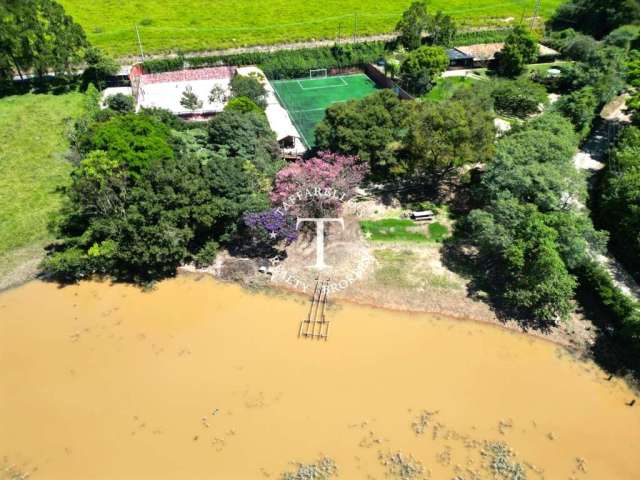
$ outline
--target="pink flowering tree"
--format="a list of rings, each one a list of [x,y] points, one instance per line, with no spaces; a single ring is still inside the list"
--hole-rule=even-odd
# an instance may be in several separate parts
[[[354,196],[356,188],[369,172],[368,164],[359,161],[358,157],[338,154],[329,152],[319,152],[317,156],[307,160],[298,160],[279,171],[276,175],[275,186],[271,194],[271,201],[274,206],[289,215],[296,217],[307,217],[336,216],[340,213],[342,204]]]

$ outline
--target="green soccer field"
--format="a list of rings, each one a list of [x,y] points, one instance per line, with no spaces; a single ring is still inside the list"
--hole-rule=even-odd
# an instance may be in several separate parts
[[[333,76],[322,78],[306,78],[286,80],[271,81],[279,100],[288,113],[307,147],[313,147],[315,143],[315,136],[314,131],[316,126],[324,117],[326,108],[333,104],[366,97],[375,91],[377,87],[372,80],[364,74],[354,74],[350,75]]]

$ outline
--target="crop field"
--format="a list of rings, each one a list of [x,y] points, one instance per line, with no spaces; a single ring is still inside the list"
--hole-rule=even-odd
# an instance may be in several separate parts
[[[56,190],[67,182],[71,165],[64,156],[68,146],[66,133],[73,118],[81,112],[83,95],[78,93],[62,95],[28,95],[5,97],[0,100],[0,277],[20,263],[23,249],[38,250],[38,254],[30,251],[25,257],[38,257],[44,243],[51,239],[47,226],[52,214],[60,205],[60,197]]]
[[[59,0],[65,8],[85,29],[91,42],[117,56],[137,55],[139,51],[135,31],[138,26],[145,53],[158,53],[172,51],[196,51],[319,39],[332,39],[338,36],[367,35],[392,31],[403,10],[410,4],[410,0],[309,0],[302,2],[275,0],[170,0],[159,2],[154,0]],[[517,19],[532,15],[536,0],[431,0],[430,11],[442,10],[454,16],[461,27],[480,25],[508,25],[505,19]],[[541,0],[540,13],[546,19],[563,0]]]

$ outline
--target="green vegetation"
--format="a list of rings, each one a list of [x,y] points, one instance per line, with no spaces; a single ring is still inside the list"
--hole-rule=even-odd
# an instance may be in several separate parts
[[[414,94],[421,95],[430,90],[435,82],[450,64],[444,48],[435,46],[423,46],[409,53],[401,65],[400,69],[401,85],[408,91]]]
[[[505,40],[503,49],[495,55],[495,69],[499,75],[507,77],[515,77],[521,74],[525,69],[527,65],[533,63],[538,57],[538,47],[536,39],[533,36],[523,25],[517,25],[511,32]]]
[[[66,135],[71,122],[82,113],[83,95],[75,93],[63,95],[25,95],[0,98],[0,215],[2,226],[0,230],[0,274],[6,273],[17,265],[19,259],[14,257],[20,249],[32,247],[31,256],[37,257],[41,248],[52,237],[47,230],[47,225],[52,215],[60,205],[60,198],[56,190],[69,182],[68,175],[72,166],[64,156],[68,146]]]
[[[419,242],[441,242],[448,235],[448,231],[447,227],[437,222],[426,224],[422,224],[406,219],[384,219],[380,220],[369,220],[360,222],[361,228],[366,238],[375,241],[396,241]]]
[[[51,70],[60,75],[72,74],[73,66],[81,61],[84,50],[88,45],[83,31],[64,10],[58,3],[52,0],[22,0],[0,2],[0,73],[0,79],[11,78],[14,72],[22,77],[24,73],[33,72],[41,76]]]
[[[450,99],[457,91],[469,88],[478,80],[467,77],[447,77],[438,79],[433,88],[426,94],[421,98],[439,102]]]
[[[273,52],[251,52],[228,55],[200,56],[187,59],[180,56],[174,58],[148,61],[144,62],[144,70],[151,73],[178,70],[185,68],[195,68],[217,66],[222,64],[239,66],[248,65],[257,65],[270,80],[308,77],[309,70],[323,68],[344,68],[356,66],[376,61],[384,57],[386,44],[382,42],[369,42],[352,45],[335,45],[331,47],[306,48]]]
[[[613,30],[623,25],[638,23],[640,19],[640,4],[635,0],[570,0],[560,5],[552,18],[550,23],[555,30],[561,30],[567,28],[574,28],[592,36],[596,38],[601,38]]]
[[[104,274],[119,279],[144,283],[175,274],[177,265],[188,261],[204,266],[213,262],[219,246],[235,241],[240,217],[247,211],[264,209],[268,204],[267,192],[277,170],[281,165],[274,136],[262,114],[225,111],[213,118],[206,127],[189,127],[156,112],[125,113],[92,111],[82,122],[78,122],[74,142],[80,162],[73,170],[60,217],[54,226],[58,241],[42,264],[43,272],[59,281],[74,281],[95,274]]]
[[[328,109],[326,118],[317,128],[317,143],[320,148],[333,150],[344,154],[355,155],[368,162],[374,176],[387,179],[391,176],[410,177],[414,175],[444,175],[454,172],[456,168],[470,163],[487,161],[492,155],[495,132],[492,115],[480,95],[462,95],[447,102],[402,102],[386,90],[364,99],[333,106]]]
[[[546,88],[527,79],[519,79],[514,81],[502,81],[497,83],[492,91],[492,95],[496,112],[504,116],[508,116],[524,118],[540,111],[540,106],[545,106],[548,100]]]
[[[211,2],[203,0],[175,0],[168,4],[151,0],[140,0],[136,2],[121,2],[116,9],[110,0],[95,0],[89,3],[83,0],[60,0],[68,13],[85,28],[90,42],[116,56],[139,54],[134,25],[138,25],[146,54],[170,51],[191,51],[326,38],[335,39],[341,23],[343,36],[352,36],[355,25],[355,13],[357,13],[357,35],[366,35],[392,31],[410,0],[392,0],[384,2],[369,0],[322,1],[310,0],[293,7],[279,0],[268,0],[260,3],[218,0],[212,9]],[[533,5],[524,5],[520,2],[497,2],[493,0],[432,0],[429,5],[432,11],[441,10],[453,16],[461,27],[476,25],[499,24],[499,19],[530,14]],[[547,19],[562,1],[558,0],[541,0],[541,15]]]

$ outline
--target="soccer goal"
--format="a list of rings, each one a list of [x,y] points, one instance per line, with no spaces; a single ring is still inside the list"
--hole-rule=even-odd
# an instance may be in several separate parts
[[[324,69],[311,69],[309,72],[309,78],[312,79],[323,78],[327,78],[327,70],[326,68]]]

